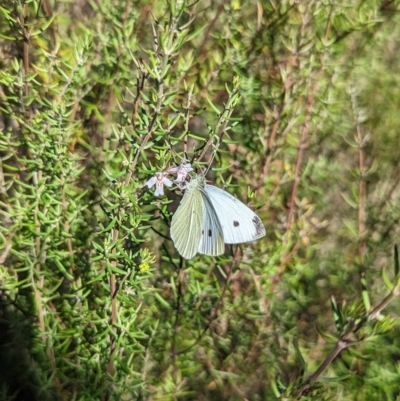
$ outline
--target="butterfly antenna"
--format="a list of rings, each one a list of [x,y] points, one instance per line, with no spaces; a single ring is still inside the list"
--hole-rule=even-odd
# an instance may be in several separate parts
[[[207,168],[204,174],[204,176],[207,174],[210,169],[215,157],[217,150],[218,149],[214,149],[213,153],[212,154]]]
[[[185,163],[187,161],[191,162],[185,150],[180,158],[179,164]],[[173,158],[178,157],[178,153],[174,151],[172,143],[169,140],[168,143],[169,147],[171,154],[172,152]]]

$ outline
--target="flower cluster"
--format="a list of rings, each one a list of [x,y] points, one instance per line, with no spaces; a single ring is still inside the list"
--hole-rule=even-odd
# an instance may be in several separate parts
[[[156,175],[149,179],[146,183],[147,187],[150,188],[156,185],[156,188],[154,194],[155,196],[164,195],[164,185],[170,187],[174,184],[168,177],[169,174],[174,174],[178,177],[173,181],[178,184],[185,181],[190,171],[194,171],[190,163],[185,163],[183,160],[179,166],[170,167],[166,172],[157,172]]]

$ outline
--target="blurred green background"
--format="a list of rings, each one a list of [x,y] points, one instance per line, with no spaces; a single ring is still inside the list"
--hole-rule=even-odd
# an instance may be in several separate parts
[[[400,400],[399,277],[394,247],[399,235],[400,63],[400,5],[398,1],[265,0],[131,1],[121,0],[31,1],[5,0],[0,10],[0,400]],[[208,166],[213,150],[217,155],[206,178],[228,191],[255,210],[265,224],[267,236],[253,243],[227,247],[222,257],[199,255],[188,261],[181,259],[169,236],[170,221],[183,193],[176,186],[157,199],[144,183],[157,172],[178,164],[185,155],[199,172]]]

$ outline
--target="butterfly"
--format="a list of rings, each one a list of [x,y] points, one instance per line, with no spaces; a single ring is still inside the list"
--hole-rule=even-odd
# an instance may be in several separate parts
[[[184,195],[178,208],[172,218],[171,227],[171,237],[180,255],[187,259],[194,257],[198,253],[214,256],[223,254],[225,249],[225,243],[232,244],[247,242],[262,238],[266,233],[265,228],[259,217],[245,205],[236,198],[220,188],[211,185],[207,185],[204,175],[198,175],[186,184]]]

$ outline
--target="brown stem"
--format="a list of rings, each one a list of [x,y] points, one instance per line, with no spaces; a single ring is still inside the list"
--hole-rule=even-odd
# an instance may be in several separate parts
[[[41,265],[46,259],[46,241],[42,241],[40,236],[41,230],[41,224],[38,217],[39,213],[39,204],[37,203],[34,211],[35,233],[35,255],[37,262],[34,267],[34,272],[32,272],[32,281],[38,319],[38,325],[41,333],[41,337],[45,350],[46,355],[49,361],[55,386],[62,400],[66,400],[65,395],[63,395],[61,383],[57,375],[56,365],[54,351],[53,347],[48,342],[46,334],[46,326],[44,317],[45,313],[44,308],[45,303],[42,296],[42,291],[44,287],[44,276],[41,272]],[[34,176],[34,183],[37,184],[41,181],[42,176],[42,172],[40,169]],[[38,198],[41,196],[38,193]]]
[[[172,345],[171,347],[173,371],[174,372],[175,382],[178,383],[178,374],[179,372],[177,364],[176,365],[177,349],[176,342],[178,338],[181,309],[183,295],[182,292],[182,288],[184,280],[184,271],[180,265],[178,274],[177,297],[177,302],[175,314],[175,319],[173,331]]]
[[[140,98],[141,100],[141,93],[143,92],[145,83],[149,75],[141,71],[139,77],[137,78],[136,85],[137,86],[136,95],[133,102],[133,108],[131,118],[131,123],[134,128],[136,123],[136,117],[138,112],[139,102]]]
[[[29,51],[30,38],[30,34],[28,26],[29,14],[29,4],[25,3],[22,10],[21,20],[20,22],[22,29],[23,36],[22,39],[23,43],[22,45],[23,61],[24,77],[25,83],[24,87],[25,95],[28,99],[30,92],[29,83],[27,78],[29,73],[30,62]],[[26,110],[28,118],[26,119],[29,125],[32,123],[30,122],[32,115],[32,107],[28,106]]]
[[[231,280],[234,267],[240,263],[238,257],[239,247],[236,247],[235,255],[230,264],[229,267],[224,285],[221,294],[218,299],[213,306],[211,310],[210,314],[208,318],[208,322],[202,331],[199,336],[194,342],[193,344],[183,350],[177,352],[177,355],[185,354],[198,344],[199,344],[201,340],[211,326],[216,317],[217,313],[223,302],[223,299],[227,289],[228,285]]]
[[[52,12],[52,8],[49,0],[41,0],[41,4],[44,12],[47,18],[52,18],[53,14]],[[55,21],[53,20],[51,25],[50,25],[48,29],[50,33],[52,41],[53,41],[53,46],[55,47],[57,43],[57,37],[56,33],[57,29],[57,25]],[[38,12],[39,14],[39,9]]]
[[[365,154],[364,150],[365,144],[365,138],[363,135],[362,128],[358,122],[357,125],[357,133],[359,149],[359,191],[358,214],[358,250],[360,261],[361,262],[363,261],[366,250],[365,232],[366,230],[365,224],[366,220],[366,181],[364,177],[366,169],[365,164]]]
[[[310,91],[307,101],[306,110],[306,116],[302,128],[301,136],[298,154],[295,170],[294,179],[291,196],[289,204],[289,210],[287,224],[287,231],[290,231],[293,219],[295,206],[295,200],[297,195],[297,191],[300,180],[302,163],[303,161],[305,150],[308,147],[306,142],[309,131],[312,109],[314,102],[314,95],[318,85],[318,80],[316,79],[313,87]]]
[[[189,89],[187,100],[186,111],[185,130],[186,134],[184,140],[184,155],[187,155],[188,135],[189,129],[190,109],[192,97],[192,89]]]
[[[203,37],[203,41],[199,48],[198,54],[197,57],[200,61],[204,58],[203,55],[204,49],[210,35],[214,27],[224,9],[225,5],[223,1],[219,6],[216,13],[215,12],[215,16],[213,19],[208,25],[207,29]]]
[[[133,173],[134,172],[141,153],[144,148],[154,132],[158,115],[160,114],[162,106],[162,102],[164,97],[164,77],[167,70],[169,59],[170,61],[170,54],[166,52],[159,48],[158,49],[159,43],[156,33],[154,39],[157,46],[157,53],[164,53],[161,59],[160,72],[160,79],[157,96],[157,100],[152,120],[149,125],[148,132],[144,138],[136,154],[126,178],[125,184],[128,185]],[[174,33],[175,35],[177,21],[172,15],[170,19],[169,36],[169,40],[167,40],[167,43],[172,44],[173,38]]]
[[[132,175],[136,168],[141,152],[145,147],[154,132],[156,126],[157,118],[161,111],[163,98],[164,98],[164,76],[166,73],[170,55],[159,48],[159,42],[155,31],[154,41],[156,46],[156,51],[157,55],[162,53],[160,68],[160,80],[157,95],[157,100],[154,111],[153,117],[148,127],[147,133],[138,149],[129,171],[125,180],[125,185],[128,185],[131,179]],[[111,272],[109,281],[110,285],[111,309],[111,319],[113,334],[111,338],[108,372],[112,377],[115,372],[113,360],[113,356],[116,349],[118,312],[117,303],[117,290],[115,274]],[[172,45],[173,38],[175,34],[177,21],[175,17],[171,15],[170,21],[168,45]],[[137,97],[135,98],[133,116],[132,114],[133,122],[136,115],[137,107],[142,87],[138,87]],[[114,245],[119,237],[119,229],[115,227],[112,231],[112,238]],[[115,267],[117,262],[115,257],[114,257],[111,263],[112,267]],[[111,392],[107,391],[104,397],[104,399],[108,400]],[[114,256],[116,255],[117,250],[115,245],[112,251]],[[144,85],[145,79],[144,75],[142,83]]]
[[[111,341],[109,359],[108,372],[112,377],[114,373],[113,355],[116,347],[116,339],[117,331],[116,333],[117,313],[116,290],[116,280],[115,275],[116,274],[112,273],[109,278],[111,299],[111,320],[114,333],[114,336],[112,336]]]
[[[358,323],[351,327],[337,342],[334,348],[316,370],[315,372],[308,377],[297,392],[298,399],[310,387],[311,383],[315,381],[343,350],[358,343],[357,341],[350,341],[351,336],[358,332],[369,320],[378,319],[383,309],[396,297],[400,295],[400,285],[396,285],[386,297],[374,308],[365,314],[364,318],[358,321]]]
[[[309,389],[311,383],[315,381],[319,377],[329,364],[331,364],[336,357],[340,354],[340,352],[348,347],[348,342],[342,339],[338,341],[338,342],[330,353],[313,374],[309,376],[305,382],[300,388],[297,393],[298,399],[302,396],[305,391]]]
[[[22,24],[23,34],[23,59],[24,73],[26,76],[29,72],[29,63],[30,65],[29,56],[29,44],[30,36],[29,31],[27,27],[27,21],[29,17],[29,10],[28,5],[26,2],[23,7],[23,14],[22,18],[23,18]],[[28,95],[28,88],[27,84],[25,88],[27,92],[26,95]]]
[[[262,178],[267,177],[269,173],[270,166],[272,158],[272,150],[274,146],[275,140],[279,127],[280,121],[284,108],[283,104],[279,106],[279,110],[276,114],[275,121],[273,125],[272,130],[267,142],[266,154],[267,156],[263,167]]]

